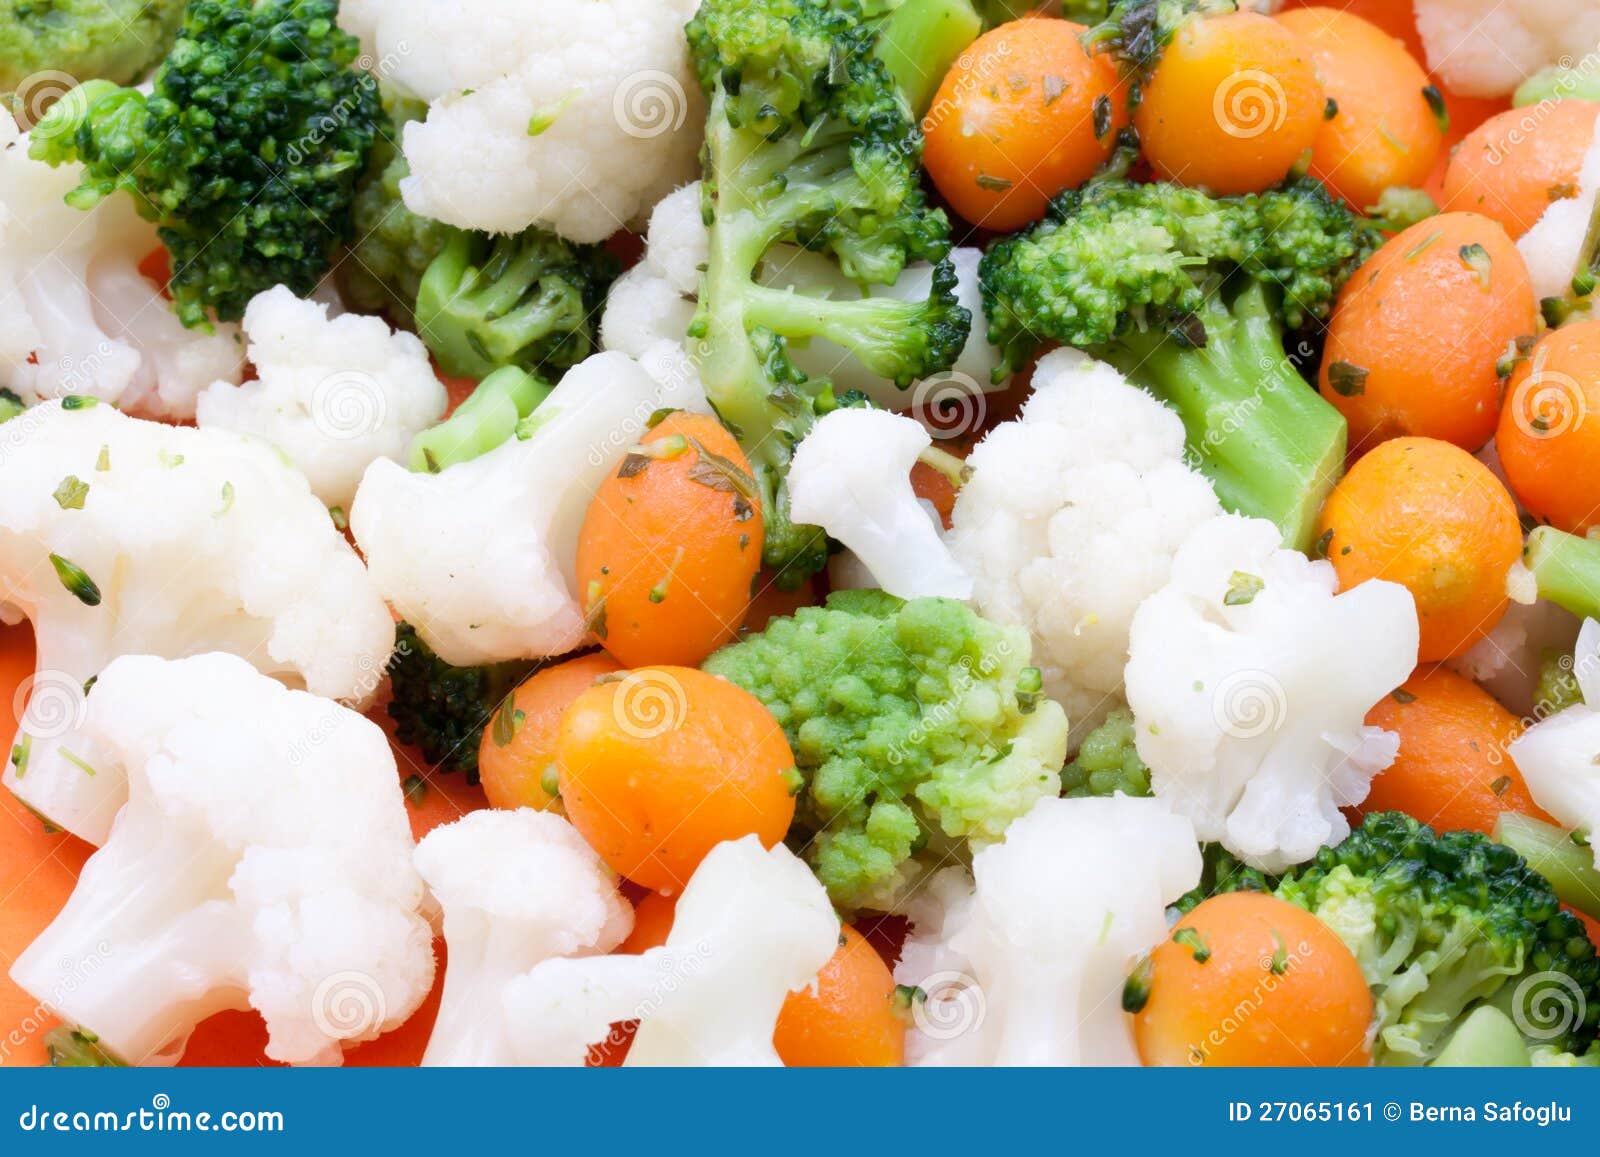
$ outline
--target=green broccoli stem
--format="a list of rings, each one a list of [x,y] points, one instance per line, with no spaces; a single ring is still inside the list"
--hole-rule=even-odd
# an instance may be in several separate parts
[[[1513,106],[1518,108],[1561,100],[1600,101],[1600,77],[1591,70],[1553,65],[1542,70],[1523,82],[1517,89],[1513,97]]]
[[[875,50],[906,97],[912,111],[919,120],[926,113],[945,74],[962,53],[983,30],[983,22],[969,0],[906,0],[884,22]]]
[[[906,335],[917,333],[923,325],[928,303],[867,296],[855,301],[812,296],[754,285],[746,287],[745,313],[747,324],[785,334],[788,338],[822,337],[848,349],[874,375],[895,381],[903,389],[917,376],[908,372]]]
[[[1229,307],[1214,294],[1198,318],[1205,326],[1205,342],[1201,349],[1163,332],[1132,333],[1105,351],[1108,360],[1175,409],[1185,424],[1189,450],[1199,470],[1211,481],[1224,508],[1240,514],[1268,519],[1279,526],[1286,546],[1304,551],[1313,546],[1317,516],[1329,491],[1343,472],[1347,437],[1346,420],[1303,379],[1284,353],[1281,331],[1268,302],[1266,289],[1257,282],[1239,293]]]
[[[1600,871],[1595,867],[1593,850],[1586,843],[1577,843],[1574,835],[1561,828],[1519,813],[1503,812],[1498,819],[1493,833],[1495,840],[1517,851],[1532,869],[1547,880],[1561,901],[1591,918],[1600,919]]]
[[[1455,1031],[1429,1067],[1530,1067],[1530,1048],[1510,1016],[1492,1005],[1484,1005],[1473,1011]]]
[[[26,407],[21,398],[10,390],[0,387],[0,423],[10,420],[23,412]]]
[[[1524,562],[1534,575],[1540,597],[1556,604],[1582,618],[1600,618],[1600,542],[1543,526],[1530,532],[1525,546]]]
[[[407,456],[408,467],[415,472],[437,473],[455,464],[480,457],[513,437],[518,423],[531,414],[552,393],[552,387],[516,366],[506,366],[489,374],[444,422],[420,433],[411,441]]]

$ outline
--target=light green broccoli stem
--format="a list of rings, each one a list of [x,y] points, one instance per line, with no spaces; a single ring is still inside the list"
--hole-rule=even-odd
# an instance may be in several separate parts
[[[1536,718],[1543,719],[1584,702],[1581,688],[1574,672],[1575,663],[1572,654],[1551,649],[1543,652],[1539,678],[1534,694],[1534,713]]]
[[[1519,813],[1502,812],[1496,824],[1493,838],[1519,853],[1527,862],[1529,868],[1546,879],[1562,902],[1592,918],[1600,919],[1600,871],[1595,868],[1594,853],[1585,837]]]
[[[1137,753],[1132,712],[1119,708],[1085,738],[1076,756],[1062,771],[1062,794],[1069,797],[1109,796],[1119,792],[1132,796],[1149,796],[1151,792],[1148,768]]]
[[[1523,82],[1513,96],[1513,107],[1525,107],[1551,101],[1569,100],[1600,101],[1600,69],[1592,68],[1592,61],[1586,61],[1590,68],[1564,68],[1558,65],[1547,67]]]
[[[126,1067],[124,1062],[116,1058],[100,1044],[98,1036],[86,1030],[73,1029],[65,1026],[58,1026],[47,1033],[44,1040],[49,1066],[54,1067],[82,1067],[101,1068]]]
[[[1524,562],[1535,576],[1539,596],[1560,606],[1581,618],[1600,618],[1600,542],[1563,532],[1547,526],[1538,528],[1529,534],[1524,550]]]
[[[117,84],[135,84],[169,51],[182,19],[185,0],[5,0],[0,3],[0,90],[32,105],[40,94],[22,91],[26,79],[42,72],[65,73],[80,82],[99,77]],[[19,109],[37,119],[38,107]]]
[[[876,52],[906,97],[915,116],[919,119],[927,112],[945,74],[983,29],[983,23],[970,0],[907,0],[887,18],[879,37]]]
[[[1385,234],[1395,234],[1436,215],[1440,212],[1438,204],[1425,190],[1399,186],[1394,186],[1384,190],[1377,205],[1367,207],[1365,211],[1373,226]]]
[[[1259,282],[1243,290],[1229,307],[1213,299],[1199,316],[1207,334],[1205,348],[1190,348],[1166,333],[1131,334],[1109,349],[1107,356],[1133,380],[1176,409],[1186,428],[1189,453],[1195,465],[1212,483],[1223,507],[1238,514],[1268,519],[1280,528],[1286,546],[1306,552],[1314,545],[1316,520],[1326,497],[1343,472],[1348,430],[1343,416],[1300,376],[1283,351],[1281,332]]]
[[[26,407],[19,396],[7,389],[0,388],[0,424],[22,413]]]
[[[552,387],[516,366],[507,366],[495,371],[481,381],[470,396],[443,422],[417,435],[408,449],[407,464],[415,472],[437,473],[455,464],[473,459],[487,453],[513,437],[519,422],[530,415],[552,393]]]
[[[1496,1007],[1485,1005],[1474,1010],[1457,1029],[1428,1067],[1527,1067],[1531,1064],[1529,1047],[1510,1016]]]

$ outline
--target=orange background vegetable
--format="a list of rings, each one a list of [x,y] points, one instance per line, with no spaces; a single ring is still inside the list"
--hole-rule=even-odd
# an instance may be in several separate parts
[[[1571,323],[1546,335],[1512,375],[1498,425],[1496,446],[1511,489],[1530,514],[1563,530],[1582,534],[1600,523],[1600,319]]]
[[[501,721],[503,705],[486,726],[480,744],[478,764],[482,787],[491,807],[510,809],[521,807],[562,810],[559,801],[544,789],[545,773],[554,771],[560,721],[567,707],[598,678],[622,670],[615,661],[601,652],[577,657],[537,672],[517,687],[513,695],[512,710],[522,715],[513,725]],[[500,743],[510,729],[510,741]]]
[[[1330,928],[1305,910],[1266,894],[1241,892],[1209,897],[1179,922],[1175,930],[1192,929],[1209,958],[1200,962],[1194,946],[1168,938],[1151,953],[1148,1001],[1134,1019],[1137,1046],[1147,1066],[1356,1066],[1368,1063],[1367,1033],[1373,1010],[1372,999],[1355,958]]]
[[[690,667],[637,668],[624,679],[591,687],[580,694],[562,719],[558,747],[561,793],[570,821],[610,866],[627,879],[657,891],[676,892],[684,886],[704,856],[719,842],[754,833],[770,848],[784,837],[796,809],[788,776],[796,762],[780,727],[760,701],[739,687]]]
[[[1397,760],[1374,779],[1370,793],[1357,810],[1359,814],[1387,810],[1401,811],[1441,831],[1467,829],[1490,835],[1500,812],[1509,810],[1549,819],[1534,802],[1506,747],[1522,732],[1522,722],[1474,682],[1444,667],[1423,667],[1367,713],[1366,723],[1398,733],[1400,744]]]
[[[1158,176],[1224,194],[1260,191],[1281,181],[1313,145],[1324,123],[1325,97],[1307,45],[1285,25],[1253,12],[1238,13],[1185,20],[1165,49],[1133,116],[1147,158]]]
[[[1108,56],[1088,57],[1078,39],[1084,26],[1053,18],[1030,18],[1001,25],[970,45],[945,77],[923,122],[926,144],[923,163],[943,197],[966,220],[995,230],[1015,230],[1042,217],[1050,196],[1083,183],[1110,156],[1118,129],[1127,122],[1126,90]]]
[[[1506,574],[1522,553],[1522,536],[1515,505],[1504,486],[1484,465],[1456,446],[1432,439],[1406,438],[1383,443],[1358,460],[1329,496],[1319,521],[1319,535],[1326,535],[1326,551],[1344,589],[1373,578],[1404,584],[1416,601],[1421,633],[1419,662],[1431,662],[1462,653],[1497,624],[1507,607]]]
[[[1350,421],[1350,445],[1357,453],[1386,438],[1412,434],[1443,439],[1471,451],[1480,448],[1494,433],[1502,390],[1497,366],[1516,340],[1537,332],[1537,307],[1525,262],[1499,224],[1477,214],[1449,213],[1424,220],[1388,240],[1345,284],[1331,317],[1319,382],[1322,395]]]
[[[1548,105],[1505,111],[1476,127],[1453,152],[1444,180],[1443,203],[1448,210],[1471,210],[1500,222],[1514,239],[1526,233],[1555,199],[1576,195],[1577,177],[1594,132],[1600,104],[1582,101],[1559,101]]]
[[[762,553],[763,517],[751,483],[751,466],[733,437],[710,415],[675,413],[665,418],[641,439],[642,446],[677,449],[664,458],[631,453],[595,492],[582,527],[576,561],[578,592],[589,611],[597,640],[624,667],[658,664],[695,665],[734,636],[747,612]]]
[[[1442,151],[1444,133],[1424,90],[1430,83],[1425,71],[1400,40],[1365,20],[1339,8],[1310,7],[1282,13],[1277,19],[1303,39],[1327,98],[1335,102],[1336,116],[1325,118],[1315,138],[1310,172],[1359,211],[1375,207],[1386,188],[1425,186]]]

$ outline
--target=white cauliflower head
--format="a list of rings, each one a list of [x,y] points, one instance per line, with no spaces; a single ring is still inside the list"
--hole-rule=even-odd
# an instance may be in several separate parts
[[[1155,799],[1110,798],[1044,799],[1007,829],[1004,841],[976,852],[970,877],[963,868],[944,869],[913,899],[908,915],[914,925],[894,974],[898,983],[918,989],[906,1045],[909,1064],[945,1066],[1122,1066],[1139,1064],[1129,1017],[1122,1009],[1121,992],[1130,970],[1167,932],[1166,907],[1199,882],[1202,862],[1192,826]]]
[[[513,811],[481,810],[431,832],[416,848],[415,865],[443,910],[448,962],[440,1009],[422,1064],[429,1066],[491,1066],[516,1064],[517,1053],[501,1003],[509,981],[546,959],[611,952],[632,929],[632,910],[618,892],[616,877],[566,820],[552,813],[521,809]]]
[[[903,599],[936,596],[966,600],[972,593],[972,580],[955,560],[911,488],[910,471],[921,453],[931,445],[931,436],[921,424],[907,417],[873,409],[845,408],[824,415],[796,448],[788,475],[791,517],[798,523],[820,526],[849,549],[866,566],[881,588]]]
[[[695,181],[660,201],[650,216],[645,252],[639,264],[616,280],[608,293],[601,324],[601,346],[639,357],[649,347],[666,339],[683,344],[691,360],[697,353],[697,342],[685,336],[695,314],[701,274],[708,261],[708,235],[701,213],[701,184]],[[975,318],[962,352],[950,370],[904,390],[867,370],[842,347],[821,338],[789,345],[789,353],[796,366],[809,375],[828,377],[837,393],[859,389],[880,407],[893,410],[921,406],[933,409],[933,419],[959,423],[971,430],[982,420],[984,392],[1005,388],[990,379],[1000,360],[999,351],[987,341],[978,276],[981,249],[959,246],[949,255],[957,275],[956,296]],[[845,277],[831,260],[794,246],[774,246],[763,259],[756,278],[763,285],[836,300],[861,298],[863,290]],[[927,300],[932,288],[933,267],[926,262],[910,264],[890,286],[869,286],[868,295],[906,301]]]
[[[254,296],[242,320],[257,378],[240,386],[218,381],[200,394],[196,417],[201,428],[216,427],[261,437],[279,447],[306,476],[314,493],[328,506],[348,506],[367,466],[377,458],[402,459],[412,437],[441,419],[449,403],[446,389],[434,374],[426,347],[414,334],[392,330],[382,318],[352,314],[330,317],[327,304],[301,299],[283,285]]]
[[[1537,298],[1564,297],[1570,293],[1574,277],[1587,266],[1593,255],[1586,250],[1600,239],[1591,238],[1600,190],[1600,118],[1596,126],[1579,172],[1577,196],[1552,201],[1536,223],[1516,244],[1528,266],[1533,290]],[[1595,67],[1600,68],[1600,47],[1596,47]]]
[[[1600,737],[1600,643],[1600,623],[1588,618],[1580,630],[1574,652],[1573,672],[1585,700],[1554,714],[1531,727],[1510,744],[1507,751],[1537,804],[1567,828],[1600,837]],[[1591,837],[1596,865],[1600,869],[1600,839]]]
[[[771,1039],[786,996],[810,983],[837,948],[840,924],[824,889],[803,862],[781,844],[767,851],[753,835],[718,845],[703,859],[676,905],[672,929],[664,945],[641,954],[549,959],[510,984],[504,1010],[524,1064],[582,1065],[588,1045],[604,1040],[613,1021],[640,1021],[625,1064],[632,1066],[777,1066],[781,1063]]]
[[[1173,560],[1170,582],[1141,604],[1132,621],[1125,690],[1134,713],[1138,753],[1149,767],[1152,788],[1174,811],[1191,819],[1201,840],[1219,843],[1251,865],[1273,873],[1310,858],[1320,847],[1340,841],[1350,830],[1340,808],[1361,803],[1375,774],[1393,762],[1399,748],[1396,735],[1362,723],[1371,706],[1405,680],[1416,665],[1419,631],[1413,598],[1403,586],[1374,579],[1339,594],[1333,565],[1281,547],[1281,532],[1269,521],[1224,514],[1197,527]]]
[[[382,730],[359,714],[306,692],[289,690],[232,655],[208,654],[172,661],[146,656],[120,657],[103,671],[89,700],[85,729],[104,759],[97,772],[126,779],[129,798],[106,844],[89,859],[65,908],[12,966],[10,977],[67,1022],[94,1032],[106,1049],[129,1063],[173,1063],[197,1022],[224,1009],[257,1009],[267,1021],[269,1058],[295,1064],[339,1064],[344,1046],[373,1038],[405,1021],[431,989],[434,968],[429,925],[418,912],[425,893],[411,862],[412,840],[394,758]]]
[[[1147,393],[1126,382],[1114,368],[1065,348],[1041,358],[1034,376],[1034,391],[1018,419],[998,425],[967,457],[971,475],[957,496],[949,541],[956,560],[974,579],[973,603],[988,619],[1029,628],[1047,694],[1066,706],[1078,740],[1118,702],[1128,650],[1128,631],[1138,604],[1167,581],[1175,553],[1194,526],[1221,512],[1209,482],[1183,462],[1185,430],[1178,416]]]
[[[1578,61],[1600,52],[1600,9],[1590,0],[1415,0],[1415,20],[1425,48],[1429,67],[1453,92],[1470,96],[1501,96],[1509,94],[1526,78],[1548,66]]]
[[[411,171],[400,188],[412,211],[463,228],[509,234],[537,224],[578,242],[598,242],[643,215],[655,202],[693,175],[704,124],[704,104],[683,33],[697,0],[545,0],[533,6],[519,0],[456,0],[448,5],[360,0],[342,6],[341,23],[361,38],[390,81],[429,103],[428,117],[405,126],[402,146]]]
[[[630,446],[642,436],[652,413],[661,407],[704,408],[697,379],[680,378],[666,385],[620,352],[604,352],[572,367],[511,440],[479,457],[450,466],[438,474],[414,473],[386,458],[369,466],[350,511],[350,524],[379,590],[446,662],[463,665],[563,654],[584,638],[584,610],[575,588],[576,544],[592,494]]]
[[[138,264],[161,246],[154,226],[138,217],[128,197],[106,197],[87,213],[68,206],[63,199],[81,180],[81,165],[54,167],[28,158],[29,136],[19,135],[11,117],[0,117],[0,384],[27,400],[75,395],[95,397],[152,417],[191,418],[198,390],[215,380],[238,381],[244,365],[237,326],[218,324],[212,334],[183,328],[156,285],[142,275]]]
[[[4,784],[37,811],[90,842],[102,842],[126,793],[119,775],[108,769],[91,778],[80,767],[105,762],[90,738],[78,734],[85,705],[83,687],[120,654],[150,654],[175,658],[218,650],[241,655],[266,674],[327,697],[365,703],[376,690],[394,645],[394,622],[366,571],[299,474],[269,446],[223,431],[176,427],[130,418],[102,404],[40,403],[0,427],[0,603],[31,618],[37,642],[37,672]]]

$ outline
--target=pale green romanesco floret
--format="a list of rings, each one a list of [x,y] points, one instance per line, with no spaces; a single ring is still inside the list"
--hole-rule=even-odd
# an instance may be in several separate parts
[[[824,607],[806,607],[710,657],[704,668],[745,688],[765,702],[786,732],[805,780],[790,841],[804,854],[841,910],[888,909],[929,864],[933,851],[960,854],[962,842],[992,842],[1039,798],[1059,794],[1068,723],[1060,706],[1042,697],[1026,630],[996,626],[954,600],[929,598],[904,602],[879,590],[834,593]]]

